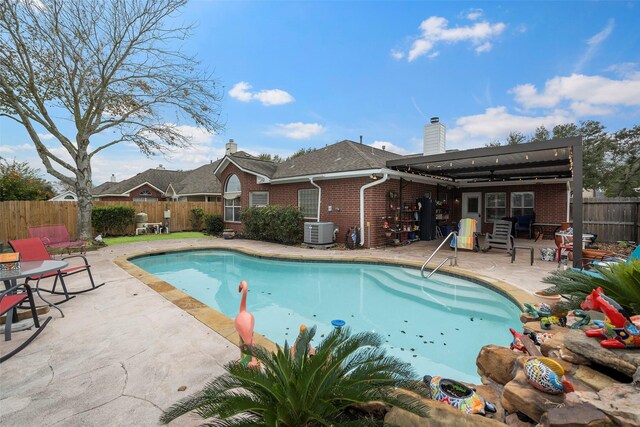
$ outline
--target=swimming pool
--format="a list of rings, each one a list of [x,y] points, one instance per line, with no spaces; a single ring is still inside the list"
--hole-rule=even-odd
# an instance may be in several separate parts
[[[505,345],[511,341],[509,327],[519,327],[519,308],[504,296],[483,286],[460,278],[438,274],[428,280],[421,277],[419,269],[360,263],[288,261],[255,257],[233,251],[219,250],[200,250],[139,257],[129,261],[232,319],[238,314],[240,299],[237,286],[241,280],[247,280],[249,287],[246,309],[255,315],[255,331],[281,346],[286,339],[291,343],[295,340],[300,324],[317,325],[316,343],[332,329],[331,320],[342,319],[355,331],[374,331],[383,335],[387,342],[388,352],[412,364],[420,375],[440,375],[458,380],[478,383],[475,360],[481,347],[490,343]]]

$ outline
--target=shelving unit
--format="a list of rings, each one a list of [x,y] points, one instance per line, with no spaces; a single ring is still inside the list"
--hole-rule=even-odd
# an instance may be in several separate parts
[[[397,244],[406,244],[419,239],[418,235],[419,231],[419,220],[417,208],[405,202],[401,207],[397,192],[391,191],[387,195],[386,206],[387,214],[383,219],[383,232],[386,243],[390,245]]]

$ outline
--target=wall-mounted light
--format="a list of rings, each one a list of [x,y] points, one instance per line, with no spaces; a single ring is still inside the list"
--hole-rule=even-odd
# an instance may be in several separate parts
[[[495,161],[495,163],[499,163],[499,158],[496,158]]]
[[[529,157],[527,153],[525,156],[526,161],[527,160],[529,160]]]

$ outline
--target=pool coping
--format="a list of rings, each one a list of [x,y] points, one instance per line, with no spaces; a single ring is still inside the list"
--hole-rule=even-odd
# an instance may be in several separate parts
[[[302,258],[298,256],[283,254],[265,254],[244,247],[224,248],[217,246],[205,246],[196,248],[190,246],[167,249],[147,250],[116,257],[113,261],[116,265],[183,310],[236,346],[240,346],[240,339],[235,329],[234,320],[212,308],[152,274],[147,272],[134,264],[130,260],[146,256],[159,254],[201,251],[233,251],[263,259],[269,259],[305,262],[327,262],[336,261],[335,257],[311,256]],[[484,276],[476,273],[449,267],[443,267],[439,270],[450,276],[468,280],[498,293],[507,298],[522,310],[524,310],[524,303],[532,300],[533,295],[504,281]],[[380,257],[367,257],[351,256],[347,252],[339,262],[364,264],[385,265],[420,269],[423,264],[417,261],[405,261]],[[277,344],[255,332],[255,343],[275,352]]]

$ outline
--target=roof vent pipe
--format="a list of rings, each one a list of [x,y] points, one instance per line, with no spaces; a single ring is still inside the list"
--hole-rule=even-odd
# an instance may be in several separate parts
[[[360,135],[360,144],[364,143],[363,142],[363,137],[364,136]]]

